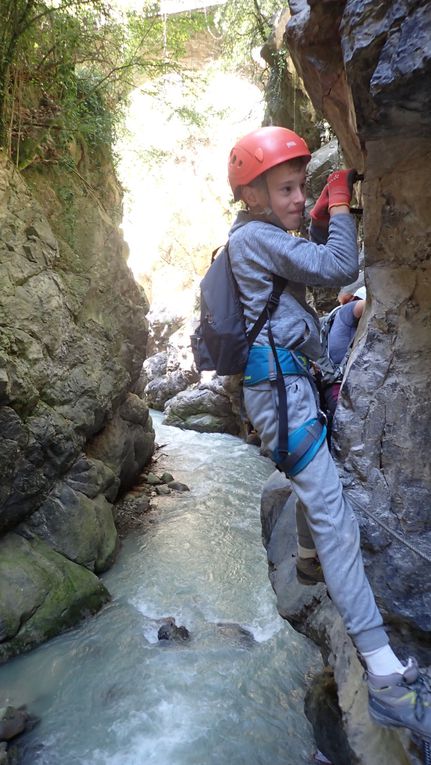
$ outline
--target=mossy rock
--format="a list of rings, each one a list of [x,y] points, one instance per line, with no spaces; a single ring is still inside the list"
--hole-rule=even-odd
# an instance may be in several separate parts
[[[67,559],[87,568],[98,574],[108,569],[115,560],[118,544],[118,540],[112,513],[112,506],[101,494],[93,499],[63,483],[58,485],[42,505],[21,527],[28,538],[36,537],[42,540]]]
[[[98,610],[110,598],[110,594],[99,579],[89,570],[72,562],[53,550],[41,540],[36,539],[28,540],[15,533],[11,533],[0,539],[0,640],[0,663],[11,657],[28,650],[74,625],[85,616]]]

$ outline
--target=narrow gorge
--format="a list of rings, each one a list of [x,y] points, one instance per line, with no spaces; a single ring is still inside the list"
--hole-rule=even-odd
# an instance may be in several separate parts
[[[165,422],[183,429],[232,434],[242,444],[236,382],[220,378],[200,379],[192,365],[187,335],[197,305],[190,305],[190,316],[168,317],[154,312],[144,289],[128,267],[128,247],[121,229],[123,196],[108,141],[69,132],[60,145],[58,112],[42,81],[27,83],[19,61],[8,84],[7,138],[0,149],[0,661],[5,664],[101,610],[112,598],[103,575],[114,566],[120,548],[118,503],[151,467],[156,447],[150,407],[164,411]],[[425,0],[294,0],[274,17],[274,30],[261,51],[270,73],[266,83],[264,123],[286,125],[305,135],[315,152],[311,163],[318,196],[319,175],[341,159],[364,175],[358,204],[364,212],[358,218],[368,299],[336,410],[333,450],[338,469],[359,520],[366,570],[391,639],[402,659],[411,649],[425,667],[431,665],[431,477],[429,460],[431,349],[431,187],[427,173],[431,170],[431,5]],[[261,501],[262,538],[268,555],[269,575],[281,617],[320,648],[325,670],[314,677],[305,705],[319,747],[335,765],[417,765],[423,761],[420,747],[403,731],[378,728],[369,721],[362,666],[323,585],[303,589],[295,581],[293,512],[289,483],[277,472],[266,478]],[[336,299],[336,292],[312,296],[323,312]],[[201,254],[195,288],[207,265],[213,240]],[[222,227],[232,211],[227,201],[220,205]],[[217,45],[205,29],[204,45]],[[28,101],[18,104],[18,92]]]

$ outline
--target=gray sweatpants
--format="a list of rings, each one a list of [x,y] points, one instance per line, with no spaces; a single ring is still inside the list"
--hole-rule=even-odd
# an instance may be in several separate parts
[[[297,540],[300,546],[308,550],[316,550],[312,536],[306,519],[307,513],[306,509],[301,501],[297,497],[296,504],[296,520]]]
[[[352,508],[343,494],[343,488],[337,471],[325,441],[311,462],[303,470],[290,480],[294,491],[302,506],[320,560],[328,590],[335,605],[341,614],[347,630],[360,652],[372,651],[389,643],[369,582],[365,574],[360,547],[359,527]],[[262,442],[262,451],[270,457],[278,442],[278,398],[276,387],[267,381],[251,387],[244,387],[244,400],[247,413]],[[316,415],[316,401],[309,379],[302,376],[286,376],[285,380],[288,409],[289,432]]]

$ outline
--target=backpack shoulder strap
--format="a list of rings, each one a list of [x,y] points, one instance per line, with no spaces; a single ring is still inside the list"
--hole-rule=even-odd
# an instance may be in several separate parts
[[[272,275],[272,276],[273,284],[271,292],[265,305],[255,323],[251,329],[247,334],[247,340],[250,347],[254,342],[267,320],[272,314],[279,303],[280,297],[289,280],[275,274]],[[227,256],[227,260],[229,265],[229,269],[236,284],[236,281],[231,266],[230,260],[228,242],[224,246]],[[213,252],[212,260],[213,260],[220,247]]]
[[[247,334],[247,339],[250,347],[251,346],[262,329],[266,321],[272,314],[277,306],[278,306],[280,297],[289,280],[274,274],[272,275],[273,281],[273,287],[270,295],[263,309],[256,322]]]
[[[217,247],[212,251],[210,264],[212,264],[214,262],[215,258],[219,252],[223,249],[227,249],[226,250],[228,254],[228,247],[227,242],[225,245],[221,245]]]
[[[327,342],[328,336],[336,315],[342,306],[340,305],[334,307],[331,311],[320,319],[320,334],[321,342]]]

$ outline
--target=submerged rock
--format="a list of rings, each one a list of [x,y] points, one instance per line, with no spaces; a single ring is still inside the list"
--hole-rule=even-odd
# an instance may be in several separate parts
[[[178,481],[172,481],[168,483],[168,487],[173,490],[180,492],[183,492],[190,491],[190,489],[187,485],[182,483]]]
[[[16,708],[12,706],[9,706],[0,708],[0,741],[9,741],[23,732],[27,729],[31,718],[24,708]]]
[[[244,647],[252,647],[256,642],[254,637],[251,631],[237,623],[219,622],[216,624],[218,633],[225,638]]]
[[[175,619],[164,624],[159,628],[158,633],[158,638],[160,641],[164,640],[181,642],[190,639],[190,634],[188,630],[185,626],[177,626],[175,623]]]

